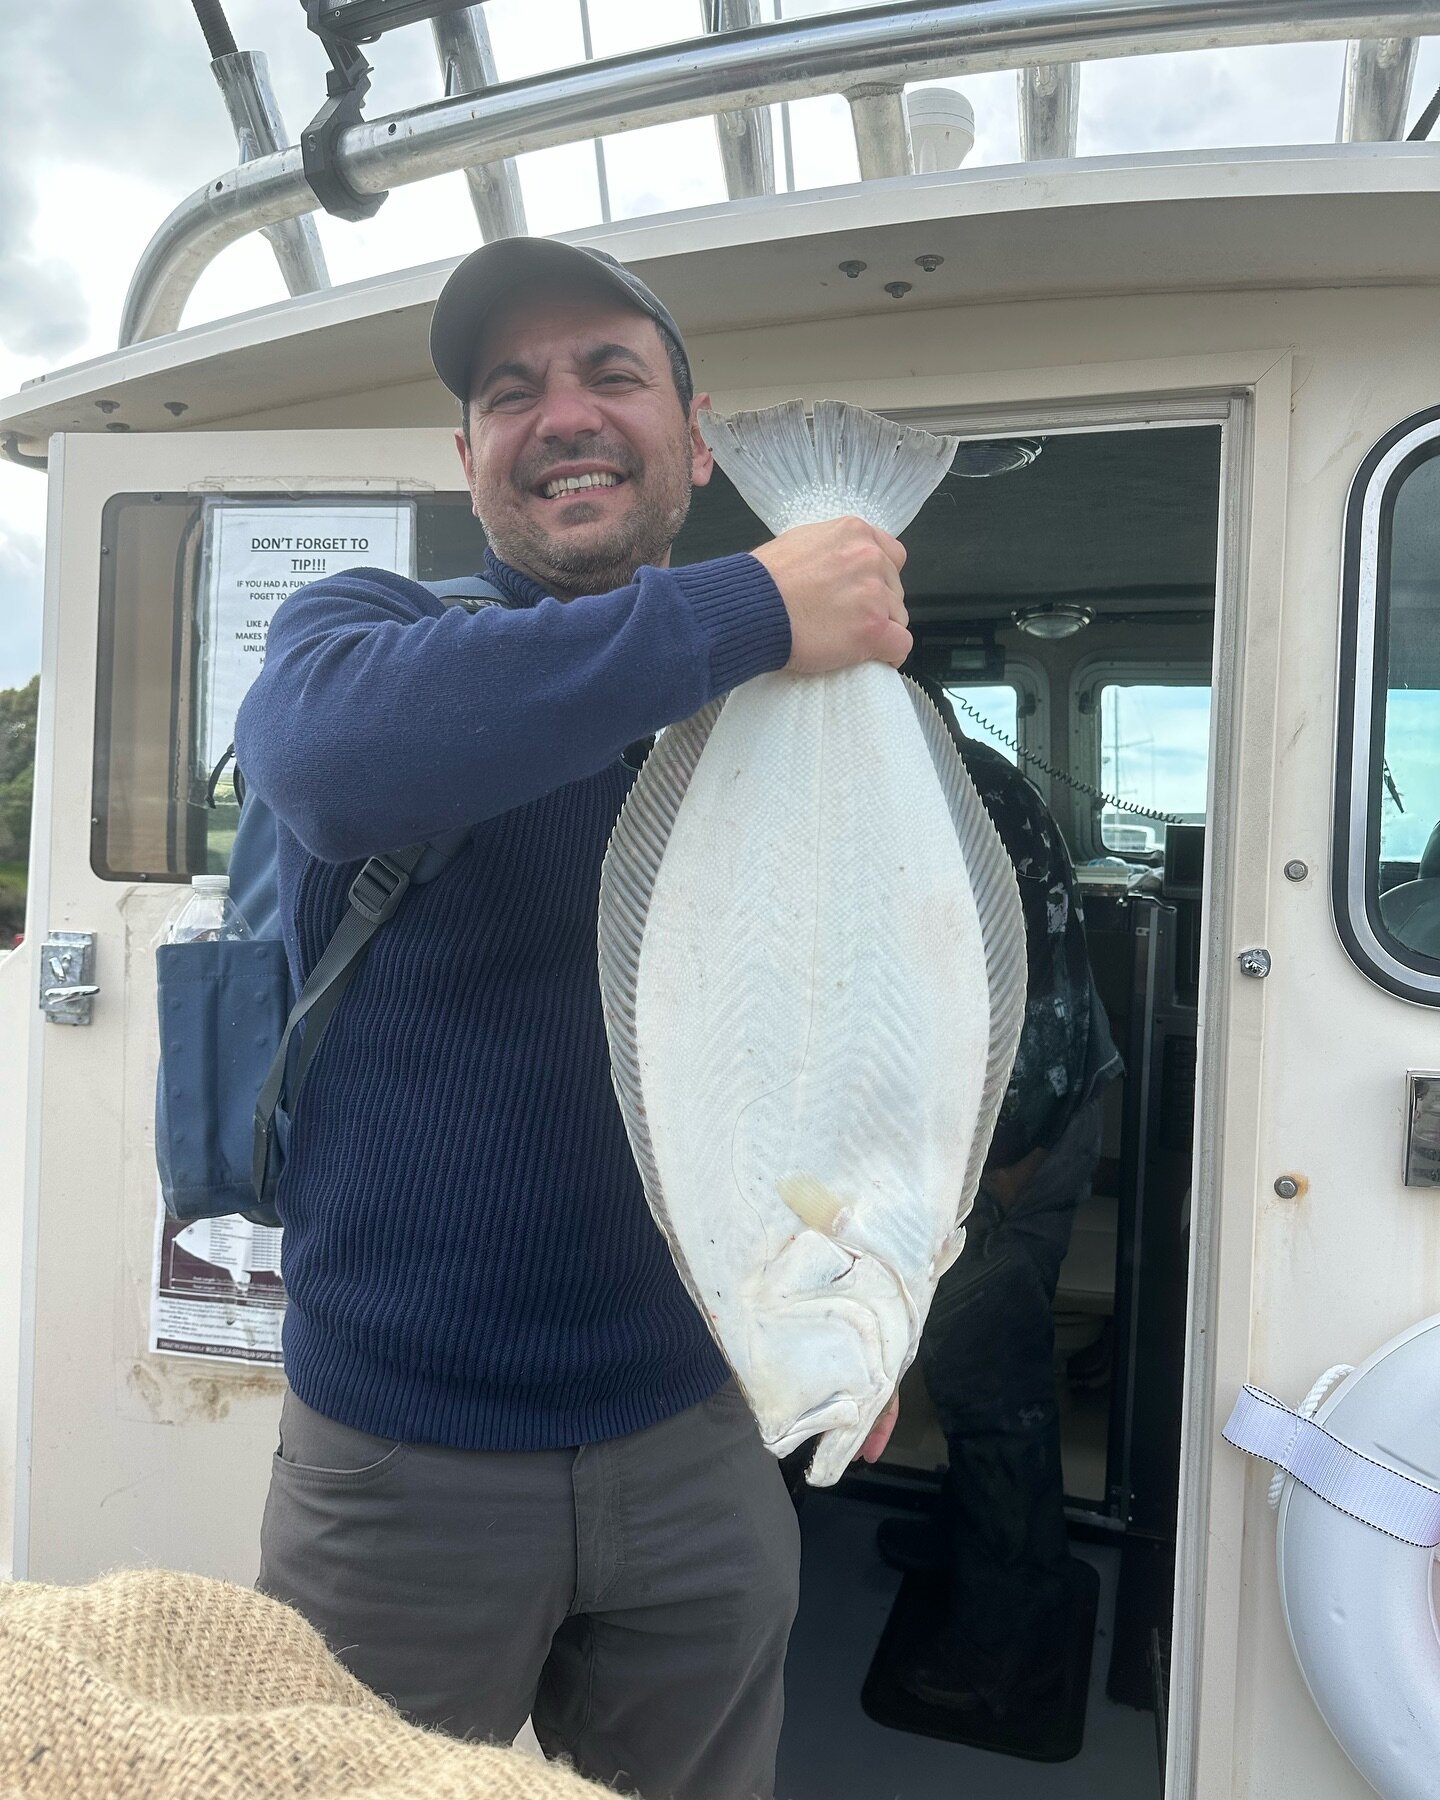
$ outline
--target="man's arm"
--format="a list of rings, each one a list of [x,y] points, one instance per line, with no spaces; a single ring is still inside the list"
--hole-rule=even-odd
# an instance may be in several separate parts
[[[690,714],[711,699],[755,675],[785,666],[792,652],[789,616],[776,583],[758,559],[743,554],[672,571],[644,568],[627,588],[563,604],[548,598],[532,608],[447,608],[414,581],[376,571],[350,572],[302,589],[280,608],[272,625],[264,668],[242,705],[237,725],[237,759],[258,791],[309,852],[340,863],[420,842],[511,809],[607,766],[626,745]]]

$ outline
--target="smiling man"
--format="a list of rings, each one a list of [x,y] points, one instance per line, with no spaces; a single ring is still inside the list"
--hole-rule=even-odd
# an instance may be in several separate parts
[[[459,1735],[511,1739],[529,1713],[547,1751],[648,1800],[763,1800],[772,1792],[785,1648],[796,1602],[798,1534],[782,1481],[649,1215],[611,1084],[594,949],[600,865],[633,775],[625,749],[765,670],[811,672],[909,653],[899,543],[855,519],[798,528],[746,554],[671,571],[670,546],[711,469],[679,328],[647,286],[599,252],[520,238],[484,247],[456,267],[435,307],[431,345],[437,371],[465,409],[458,450],[489,547],[484,574],[496,602],[472,614],[395,573],[358,570],[304,588],[281,608],[236,731],[240,764],[278,820],[281,911],[297,986],[335,929],[362,860],[461,829],[466,841],[440,877],[409,892],[346,992],[302,1093],[277,1198],[285,1229],[287,1395],[263,1530],[261,1585],[310,1617],[356,1674],[417,1719]]]

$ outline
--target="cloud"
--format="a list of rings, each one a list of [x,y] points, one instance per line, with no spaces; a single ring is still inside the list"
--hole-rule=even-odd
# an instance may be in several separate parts
[[[37,209],[31,196],[20,190],[0,215],[0,344],[15,354],[52,360],[64,358],[84,342],[89,332],[89,313],[78,270],[60,258],[35,256],[29,242]],[[4,169],[0,165],[0,184],[5,180]]]
[[[1345,53],[1343,43],[1331,42],[1151,56],[1094,63],[1081,72],[1080,155],[1108,155],[1144,148],[1174,150],[1229,146],[1327,142],[1334,140]]]
[[[34,240],[40,219],[41,172],[63,161],[132,167],[170,185],[187,144],[204,135],[199,106],[207,99],[201,83],[176,78],[182,48],[204,56],[204,43],[187,10],[154,3],[116,7],[107,0],[68,0],[66,5],[13,9],[6,19],[0,71],[0,113],[8,125],[0,152],[0,189],[7,198],[0,220],[0,346],[15,355],[38,358],[51,365],[86,347],[92,317],[85,293],[86,221],[78,218],[65,255],[37,253]],[[181,46],[176,25],[187,23],[195,43]]]
[[[5,23],[5,56],[0,66],[0,95],[12,145],[25,147],[13,160],[30,170],[53,159],[122,167],[133,175],[172,187],[194,170],[196,185],[211,165],[233,160],[233,141],[222,99],[209,73],[206,43],[190,7],[171,0],[129,0],[121,7],[108,0],[66,0],[64,5],[20,8]],[[244,15],[263,14],[274,31],[281,21],[273,0],[260,7],[253,4],[229,6],[237,34]]]

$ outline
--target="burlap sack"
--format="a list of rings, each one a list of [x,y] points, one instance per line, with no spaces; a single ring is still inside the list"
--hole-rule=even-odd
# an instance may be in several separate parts
[[[236,1585],[168,1571],[124,1571],[83,1587],[0,1583],[0,1796],[41,1800],[353,1800],[592,1800],[608,1791],[519,1751],[456,1742],[412,1726],[340,1667],[314,1630],[291,1608]]]

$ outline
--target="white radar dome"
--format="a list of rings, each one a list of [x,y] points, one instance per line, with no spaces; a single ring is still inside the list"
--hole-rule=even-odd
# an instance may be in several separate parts
[[[927,86],[914,89],[905,96],[916,172],[920,173],[941,172],[959,168],[974,144],[974,108],[960,91],[944,86]]]

